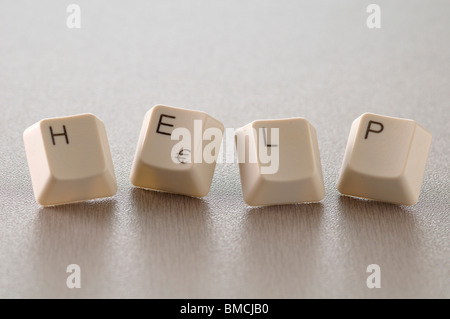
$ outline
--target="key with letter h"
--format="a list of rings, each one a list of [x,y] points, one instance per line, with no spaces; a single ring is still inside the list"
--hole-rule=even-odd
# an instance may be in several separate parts
[[[337,188],[342,194],[405,205],[414,205],[418,200],[432,138],[431,134],[425,129],[414,121],[378,115],[369,113],[365,113],[353,122],[348,140]]]
[[[197,197],[206,196],[209,191],[215,168],[216,161],[221,144],[224,128],[220,122],[203,112],[158,105],[146,113],[142,127],[132,168],[130,180],[133,185],[138,187]]]
[[[289,119],[255,121],[237,130],[235,134],[241,180],[244,199],[248,205],[253,206],[273,205],[294,203],[315,202],[322,200],[325,194],[317,137],[314,127],[304,118],[293,118]]]
[[[71,203],[97,198],[113,196],[116,192],[117,188],[115,175],[105,128],[103,123],[92,114],[84,114],[75,116],[47,119],[43,120],[26,129],[23,136],[27,158],[36,200],[43,206],[47,206]]]

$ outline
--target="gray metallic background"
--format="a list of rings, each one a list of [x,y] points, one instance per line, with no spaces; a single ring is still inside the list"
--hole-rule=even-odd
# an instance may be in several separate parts
[[[91,1],[80,0],[82,28],[74,31],[66,28],[66,7],[71,1],[0,1],[0,297],[218,297],[235,298],[284,297],[450,297],[450,186],[449,181],[450,1],[376,1],[382,7],[382,28],[374,31],[366,27],[368,1]],[[206,111],[229,127],[238,128],[256,119],[305,116],[317,129],[327,195],[321,204],[250,208],[243,202],[237,164],[218,164],[210,194],[202,200],[135,189],[129,184],[129,174],[144,113],[157,103]],[[44,118],[84,113],[95,113],[106,125],[119,186],[118,194],[110,199],[53,208],[40,208],[34,200],[22,139],[23,129]],[[412,208],[341,197],[335,187],[351,122],[365,111],[413,119],[431,131],[434,138],[419,203]],[[71,290],[66,287],[66,266],[73,263],[81,265],[83,288]],[[382,266],[382,289],[366,288],[366,266],[373,263]]]

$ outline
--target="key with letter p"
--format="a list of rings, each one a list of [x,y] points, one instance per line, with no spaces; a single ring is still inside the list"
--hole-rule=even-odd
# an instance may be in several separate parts
[[[428,131],[414,121],[405,119],[383,116],[369,113],[365,113],[353,122],[344,157],[337,188],[342,194],[405,205],[412,205],[417,202],[422,184],[427,159],[431,144],[432,136]]]

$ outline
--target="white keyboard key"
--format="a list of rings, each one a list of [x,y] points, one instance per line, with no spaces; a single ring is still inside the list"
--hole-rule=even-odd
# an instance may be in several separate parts
[[[224,125],[217,120],[203,112],[160,105],[156,105],[146,113],[138,143],[130,178],[132,184],[137,187],[197,197],[206,196],[209,192],[224,131]],[[205,136],[212,132],[212,136]],[[189,134],[185,137],[182,133]]]
[[[43,206],[48,206],[78,202],[98,198],[113,196],[117,190],[117,185],[104,123],[90,113],[66,117],[45,119],[26,129],[23,136],[28,163],[35,195],[37,202]]]
[[[432,139],[431,133],[412,120],[383,116],[369,113],[365,113],[355,120],[352,125],[345,153],[337,187],[342,194],[404,205],[413,205],[418,201]]]
[[[292,118],[277,120],[265,120],[255,121],[239,129],[235,133],[243,195],[246,203],[251,206],[257,206],[312,202],[317,202],[323,199],[325,195],[318,143],[315,129],[305,118]]]

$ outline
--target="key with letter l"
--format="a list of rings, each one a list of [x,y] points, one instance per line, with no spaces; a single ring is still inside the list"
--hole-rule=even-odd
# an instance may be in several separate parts
[[[253,206],[273,205],[310,202],[317,202],[323,199],[325,195],[320,157],[316,132],[313,126],[304,118],[291,118],[289,119],[255,121],[237,130],[235,134],[241,180],[244,199],[248,205]]]

